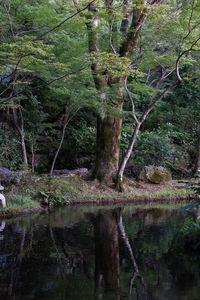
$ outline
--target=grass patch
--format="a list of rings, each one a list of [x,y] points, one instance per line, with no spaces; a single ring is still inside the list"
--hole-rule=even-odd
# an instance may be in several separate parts
[[[125,185],[125,193],[120,193],[115,190],[113,185],[108,186],[101,184],[96,180],[92,181],[85,180],[81,176],[77,175],[70,177],[63,175],[59,175],[57,176],[26,176],[19,185],[13,185],[10,191],[5,193],[7,204],[7,208],[1,211],[9,210],[16,211],[27,209],[33,209],[40,208],[44,206],[49,207],[78,204],[110,204],[131,202],[135,205],[140,204],[144,209],[146,204],[155,202],[166,203],[167,207],[169,202],[187,202],[196,197],[194,192],[190,189],[186,189],[182,183],[174,182],[171,184],[161,185],[149,184],[141,182],[138,183],[129,179]]]
[[[17,207],[24,208],[22,209],[31,208],[35,208],[40,206],[41,205],[37,202],[33,200],[32,200],[30,195],[17,195],[10,193],[7,198],[7,207],[13,207],[11,208]]]

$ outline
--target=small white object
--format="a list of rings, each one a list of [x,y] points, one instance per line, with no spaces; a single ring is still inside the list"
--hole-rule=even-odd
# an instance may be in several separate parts
[[[0,186],[0,191],[3,191],[4,189],[4,188],[1,184]]]
[[[5,228],[6,222],[4,221],[3,220],[0,226],[0,232],[2,232]]]
[[[2,202],[2,206],[5,207],[6,207],[6,201],[4,195],[0,193],[0,199]]]

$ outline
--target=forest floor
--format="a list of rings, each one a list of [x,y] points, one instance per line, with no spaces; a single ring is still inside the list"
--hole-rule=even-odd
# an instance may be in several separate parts
[[[91,181],[78,175],[73,176],[59,175],[50,177],[46,175],[40,176],[27,176],[17,185],[12,185],[4,190],[7,202],[7,207],[0,210],[0,217],[11,217],[19,215],[26,215],[40,212],[50,207],[66,205],[91,204],[101,205],[123,203],[145,204],[154,203],[188,203],[196,198],[194,191],[186,187],[184,179],[181,181],[173,180],[169,183],[163,185],[153,184],[135,181],[127,178],[124,186],[126,190],[122,193],[118,192],[114,189],[114,185],[110,184],[110,186],[102,184],[95,180]]]

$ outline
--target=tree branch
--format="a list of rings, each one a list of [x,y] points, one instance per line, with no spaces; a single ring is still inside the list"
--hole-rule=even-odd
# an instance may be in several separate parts
[[[71,75],[76,74],[84,70],[83,67],[82,69],[67,73],[61,76],[54,79],[43,84],[39,85],[35,87],[29,87],[29,92],[31,89],[31,91],[39,89],[47,86],[68,76]],[[7,103],[10,100],[26,92],[27,91],[25,88],[24,90],[15,94],[14,94],[11,96],[7,98],[0,101],[0,105],[1,104]]]
[[[130,92],[127,86],[127,75],[124,82],[124,86],[127,93],[132,106],[132,114],[134,119],[137,124],[139,123],[139,119],[138,121],[136,114],[135,116],[135,104]]]
[[[78,9],[78,11],[69,17],[65,19],[60,23],[54,27],[49,30],[38,36],[35,40],[40,39],[46,35],[62,26],[62,25],[68,21],[76,16],[80,13],[86,10],[90,7],[90,5],[94,3],[97,0],[94,0],[92,1],[86,6],[82,9]],[[76,2],[78,1],[74,0],[72,0]]]
[[[14,31],[13,28],[12,21],[10,13],[11,6],[11,2],[9,0],[9,3],[8,8],[5,2],[4,3],[4,7],[8,17],[10,31],[12,35],[12,37],[14,41],[15,42],[16,42],[15,37]]]

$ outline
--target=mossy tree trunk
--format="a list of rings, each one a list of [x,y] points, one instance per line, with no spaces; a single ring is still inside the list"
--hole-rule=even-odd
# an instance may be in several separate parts
[[[115,180],[117,173],[119,161],[120,144],[122,124],[122,120],[119,115],[110,113],[106,106],[107,106],[108,102],[107,96],[103,89],[108,88],[113,96],[113,103],[112,107],[120,113],[123,109],[124,97],[123,77],[121,78],[115,78],[111,77],[103,71],[102,71],[99,63],[97,59],[97,61],[91,65],[92,73],[95,85],[100,94],[99,101],[102,105],[102,110],[101,114],[97,118],[97,127],[96,150],[96,156],[95,165],[93,173],[93,178],[96,178],[102,182],[109,182]],[[90,7],[89,11],[95,13],[89,20],[87,24],[88,33],[89,49],[90,53],[100,53],[99,38],[98,27],[99,21],[97,15],[97,9],[94,7]],[[119,86],[118,91],[114,90],[117,84]]]
[[[115,181],[117,173],[119,160],[120,143],[121,133],[122,120],[116,117],[108,116],[103,119],[99,117],[97,123],[98,121],[97,128],[97,142],[96,157],[95,168],[93,173],[94,177],[102,181],[111,181],[109,180]]]
[[[99,26],[101,15],[99,11],[98,3],[92,1],[88,8],[89,12],[86,23],[88,35],[89,53],[95,55],[96,59],[91,66],[92,74],[96,89],[104,94],[105,88],[111,88],[119,86],[119,95],[114,94],[112,103],[111,105],[112,109],[106,108],[109,103],[107,97],[100,97],[100,101],[104,110],[102,115],[98,116],[97,137],[97,144],[96,159],[93,177],[105,182],[110,182],[114,180],[116,182],[119,159],[121,131],[122,125],[122,120],[119,113],[123,110],[124,94],[124,82],[129,68],[124,68],[119,76],[113,75],[110,71],[110,67],[103,68],[98,57],[101,57],[101,52],[113,54],[120,58],[127,58],[130,62],[130,69],[134,54],[137,49],[140,36],[140,31],[147,15],[148,9],[155,4],[158,4],[162,0],[153,0],[149,4],[144,0],[136,0],[133,7],[130,0],[122,0],[119,4],[122,14],[122,19],[119,24],[116,24],[117,20],[115,12],[116,10],[116,2],[112,0],[104,0],[103,14],[107,14],[107,18],[102,18],[102,24]],[[110,30],[110,36],[102,33],[104,37],[100,40],[99,37],[101,30],[107,30],[108,27]],[[79,0],[73,0],[75,8],[80,12],[79,4]],[[113,111],[119,112],[118,117]],[[107,25],[104,24],[106,20]]]
[[[118,93],[113,92],[113,109],[119,112],[119,115],[114,115],[108,110],[104,111],[103,116],[98,116],[97,125],[97,134],[96,157],[95,166],[93,174],[93,177],[98,179],[102,182],[116,182],[119,160],[120,148],[120,144],[122,125],[122,120],[120,114],[123,110],[124,96],[124,84],[125,76],[117,77],[109,75],[109,70],[106,72],[101,72],[98,61],[91,66],[93,77],[97,90],[102,91],[100,90],[108,86],[111,90],[118,85]],[[118,55],[121,57],[129,58],[131,61],[138,44],[140,28],[144,20],[145,16],[142,8],[135,10],[129,30],[126,37],[121,44],[118,50]],[[99,10],[93,8],[89,9],[95,13],[87,24],[88,31],[89,49],[90,54],[94,52],[99,53],[100,51],[99,41],[98,24],[99,21],[97,11]],[[112,16],[112,9],[113,1],[105,0],[105,6],[110,17]],[[114,35],[117,32],[112,32],[112,36],[109,41],[111,48],[110,50],[115,52],[117,55],[117,50],[114,49],[113,45],[117,44]],[[125,37],[124,30],[125,32],[124,23],[124,19],[121,25],[121,34]],[[111,27],[111,31],[116,31],[116,25],[114,30]],[[106,96],[103,104],[107,103]],[[144,0],[141,0],[141,4],[144,5]],[[126,8],[126,2],[124,2],[124,8]]]
[[[97,117],[97,129],[96,152],[96,156],[95,167],[93,173],[93,177],[96,178],[102,182],[106,182],[115,181],[117,174],[119,162],[120,146],[121,133],[122,127],[122,121],[121,117],[117,114],[113,115],[114,114],[107,112],[109,111],[104,111],[104,113]],[[113,96],[115,96],[115,100],[117,99],[115,107],[118,111],[118,112],[122,112],[123,105],[124,99],[124,91],[122,86],[118,91],[116,95],[113,90]]]

